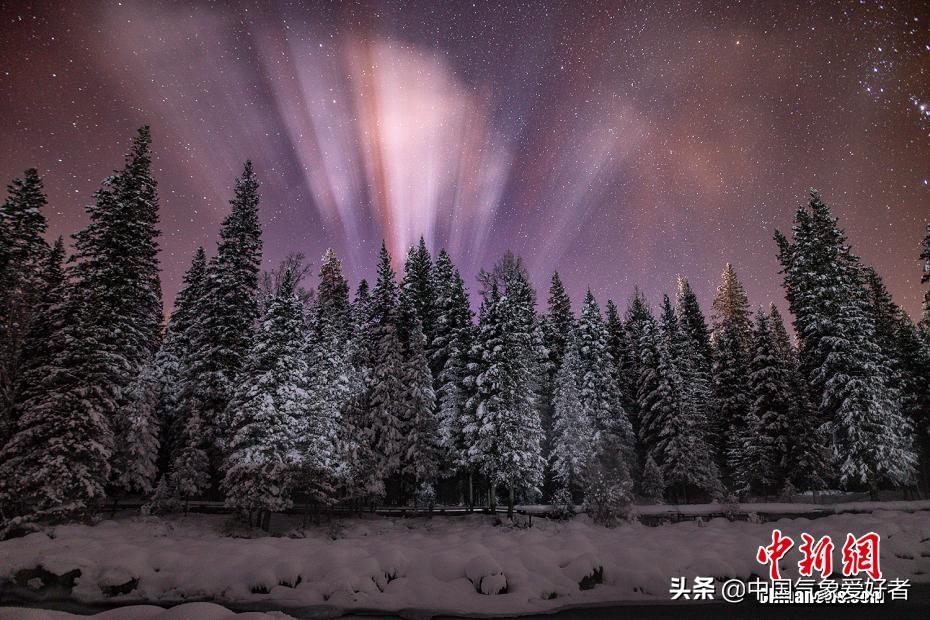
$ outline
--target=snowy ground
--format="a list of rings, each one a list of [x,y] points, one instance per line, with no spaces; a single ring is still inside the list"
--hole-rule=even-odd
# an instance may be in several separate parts
[[[535,518],[531,528],[496,525],[493,516],[424,519],[352,518],[298,532],[298,521],[277,517],[277,530],[290,536],[261,536],[232,527],[223,515],[198,515],[172,520],[144,516],[104,522],[96,526],[68,526],[0,543],[0,579],[17,582],[17,591],[86,602],[175,604],[187,600],[213,600],[234,607],[263,603],[280,608],[316,609],[323,616],[347,609],[393,611],[416,609],[460,615],[536,613],[568,606],[633,600],[669,601],[669,576],[712,576],[722,579],[745,578],[765,572],[754,560],[757,546],[769,543],[773,526],[798,540],[802,531],[843,541],[848,531],[858,535],[874,530],[882,535],[881,566],[886,578],[908,578],[914,583],[930,583],[930,517],[929,513],[884,510],[866,514],[842,513],[815,519],[785,519],[768,523],[732,522],[722,519],[649,527],[636,524],[608,530],[591,524],[583,517],[564,523]],[[795,549],[782,564],[782,576],[797,577]],[[168,614],[165,618],[194,616]]]

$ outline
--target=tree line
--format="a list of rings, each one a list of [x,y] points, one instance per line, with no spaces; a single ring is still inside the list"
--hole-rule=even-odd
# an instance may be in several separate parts
[[[259,183],[250,161],[243,166],[212,258],[200,247],[194,255],[168,321],[164,321],[160,282],[157,184],[151,173],[151,131],[141,128],[121,169],[105,179],[87,209],[89,224],[75,235],[69,254],[62,238],[47,244],[43,182],[33,168],[10,184],[0,215],[0,519],[7,534],[44,524],[86,519],[123,495],[143,495],[162,508],[197,498],[220,498],[250,521],[266,525],[270,515],[299,501],[320,506],[448,503],[496,506],[497,502],[544,501],[568,508],[580,502],[598,520],[609,523],[635,497],[660,502],[789,495],[837,487],[868,490],[926,485],[930,476],[930,286],[918,325],[894,302],[879,276],[855,255],[835,217],[816,193],[796,212],[791,235],[774,234],[797,346],[775,304],[753,311],[734,267],[726,265],[708,320],[686,278],[654,309],[637,289],[623,312],[611,299],[602,307],[589,289],[576,316],[558,273],[553,274],[543,310],[522,260],[509,252],[476,279],[481,308],[474,317],[466,284],[446,251],[432,256],[423,239],[408,251],[400,275],[383,243],[373,286],[362,280],[352,297],[338,257],[329,249],[322,258],[315,287],[310,288],[302,255],[292,255],[273,271],[263,274]],[[930,225],[922,246],[923,284],[930,284]]]

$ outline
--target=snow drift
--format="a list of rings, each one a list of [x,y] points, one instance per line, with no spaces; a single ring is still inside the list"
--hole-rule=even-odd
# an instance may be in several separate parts
[[[745,578],[765,573],[754,559],[757,546],[769,543],[774,526],[798,540],[801,532],[842,540],[847,533],[881,533],[881,567],[886,577],[930,583],[930,520],[925,512],[878,511],[870,514],[839,514],[817,519],[785,519],[770,523],[734,522],[718,519],[652,527],[635,524],[612,529],[592,525],[584,516],[566,523],[534,519],[532,528],[503,525],[492,517],[477,515],[459,518],[409,519],[354,518],[277,537],[233,537],[224,516],[197,515],[175,520],[145,517],[103,522],[95,526],[70,525],[0,543],[0,575],[19,593],[89,602],[170,604],[208,600],[234,607],[262,603],[285,610],[300,607],[393,611],[415,609],[456,614],[503,614],[534,613],[566,606],[632,600],[667,600],[670,576]],[[797,557],[790,553],[782,565],[783,576],[797,577]]]

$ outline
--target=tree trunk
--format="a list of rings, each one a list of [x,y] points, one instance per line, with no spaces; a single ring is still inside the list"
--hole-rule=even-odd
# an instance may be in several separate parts
[[[468,475],[468,505],[469,511],[473,511],[474,507],[473,471],[469,470]]]
[[[508,519],[512,521],[514,517],[514,498],[515,494],[514,489],[514,484],[512,480],[509,485],[508,508],[508,514],[507,512]]]
[[[263,515],[262,524],[262,529],[268,533],[270,530],[271,511],[266,510]]]

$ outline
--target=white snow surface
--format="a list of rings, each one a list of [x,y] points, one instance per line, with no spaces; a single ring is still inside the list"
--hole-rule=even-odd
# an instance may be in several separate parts
[[[766,569],[755,561],[757,547],[770,543],[773,527],[794,538],[797,544],[781,563],[783,577],[796,578],[801,531],[819,537],[829,533],[835,542],[834,567],[842,564],[839,551],[848,532],[859,536],[872,530],[881,534],[881,567],[886,578],[908,578],[913,583],[930,582],[930,517],[927,512],[879,510],[869,514],[843,513],[816,519],[783,519],[770,523],[732,522],[721,518],[650,527],[634,523],[610,530],[591,524],[584,515],[566,523],[536,518],[529,529],[494,524],[494,518],[480,514],[457,518],[351,518],[278,537],[239,531],[249,537],[232,537],[225,515],[193,515],[182,518],[135,517],[103,522],[95,526],[71,525],[0,543],[0,579],[12,579],[19,570],[40,567],[59,575],[76,568],[81,570],[71,596],[81,602],[176,604],[188,600],[211,600],[227,605],[264,603],[275,609],[314,606],[351,610],[397,611],[414,609],[451,614],[506,614],[535,613],[569,606],[636,600],[668,600],[670,576],[711,576],[721,579],[766,575]],[[107,597],[101,588],[123,584],[137,578],[138,584],[130,593]],[[581,591],[580,580],[602,566],[604,583]],[[156,608],[139,607],[154,618],[196,617]],[[296,526],[299,519],[277,516],[279,528]],[[204,618],[222,618],[221,609],[204,608]]]
[[[177,605],[168,609],[152,605],[129,605],[89,616],[73,614],[67,612],[25,608],[0,608],[0,620],[65,620],[85,618],[95,618],[99,620],[287,620],[292,617],[279,611],[235,613],[217,604],[206,602],[194,602]]]

